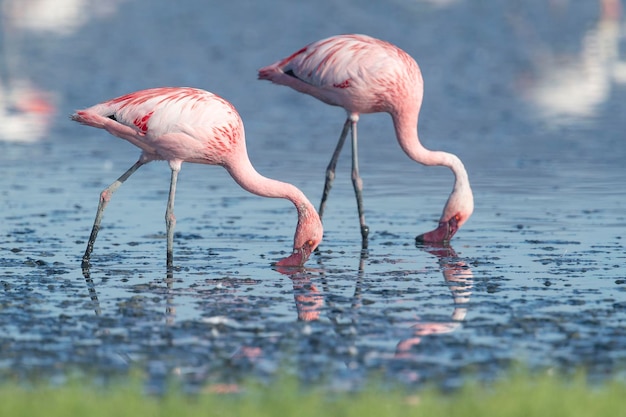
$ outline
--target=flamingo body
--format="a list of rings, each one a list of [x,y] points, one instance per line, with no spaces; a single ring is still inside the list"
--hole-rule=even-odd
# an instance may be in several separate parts
[[[242,122],[235,109],[230,103],[220,97],[206,91],[189,88],[156,88],[131,93],[77,112],[73,119],[87,125],[104,129],[114,135],[130,142],[141,149],[143,161],[164,160],[174,163],[190,162],[214,165],[224,165],[232,156],[245,151],[245,143],[242,138],[244,132]]]
[[[328,195],[334,179],[337,160],[348,132],[352,132],[352,179],[356,197],[364,248],[366,248],[369,229],[365,224],[362,200],[362,181],[358,171],[357,138],[356,130],[359,114],[381,112],[388,112],[392,118],[398,142],[406,154],[415,161],[428,166],[438,165],[450,168],[455,176],[455,184],[445,206],[437,228],[416,238],[417,242],[438,243],[447,242],[472,214],[474,206],[472,193],[467,173],[460,159],[454,155],[446,152],[428,150],[420,143],[417,132],[418,118],[423,96],[423,81],[419,67],[413,58],[399,48],[387,42],[364,35],[351,34],[335,36],[312,43],[289,56],[259,70],[258,77],[312,96],[328,104],[344,108],[348,116],[339,140],[326,172],[326,180],[318,215],[322,217]]]
[[[100,225],[103,211],[113,192],[143,164],[156,160],[167,160],[172,172],[166,220],[168,242],[167,265],[172,266],[174,218],[173,209],[177,178],[182,162],[188,162],[223,166],[238,184],[248,191],[261,196],[288,199],[297,207],[298,219],[292,255],[278,262],[279,266],[302,266],[321,240],[323,232],[320,219],[315,210],[304,194],[293,185],[270,179],[259,174],[252,165],[247,154],[243,124],[238,113],[232,104],[220,97],[204,90],[189,88],[162,87],[134,92],[76,112],[71,119],[86,125],[107,130],[111,134],[128,141],[143,150],[139,160],[115,182],[103,191],[89,242],[83,260],[83,266],[87,266]]]
[[[403,51],[384,41],[361,35],[344,35],[329,38],[313,43],[284,59],[259,70],[259,78],[269,80],[277,84],[289,86],[300,92],[311,95],[328,104],[341,107],[350,113],[362,113],[391,112],[400,101],[397,97],[401,94],[416,102],[421,100],[421,89],[414,87],[422,83],[420,70],[415,61]]]

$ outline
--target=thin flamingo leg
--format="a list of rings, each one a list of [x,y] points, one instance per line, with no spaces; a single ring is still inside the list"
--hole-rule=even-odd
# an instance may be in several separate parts
[[[141,166],[146,163],[139,160],[114,182],[102,191],[100,195],[100,199],[95,219],[85,253],[84,253],[82,261],[82,268],[88,268],[90,258],[99,230],[104,210],[110,200],[113,193]]]
[[[318,212],[320,219],[322,219],[323,213],[325,209],[327,199],[335,177],[335,172],[338,159],[348,133],[351,123],[349,117],[344,124],[341,134],[333,154],[331,160],[328,165],[326,171],[326,176],[323,194]]]
[[[180,172],[180,167],[172,168],[170,188],[168,203],[165,216],[167,241],[167,257],[166,264],[168,269],[173,266],[173,245],[174,231],[176,223],[176,219],[174,213],[174,204],[178,173]]]
[[[357,132],[357,120],[351,120],[352,142],[352,180],[356,198],[362,238],[362,249],[367,249],[368,245],[368,240],[369,228],[365,223],[362,196],[362,189],[363,187],[362,180],[359,174],[358,161]]]

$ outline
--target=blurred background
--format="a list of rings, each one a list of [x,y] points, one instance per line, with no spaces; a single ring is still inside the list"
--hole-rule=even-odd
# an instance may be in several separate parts
[[[512,131],[538,123],[549,125],[600,121],[617,113],[614,102],[626,80],[626,68],[623,61],[623,31],[622,6],[620,0],[534,0],[524,1],[408,0],[373,1],[366,4],[348,0],[305,4],[276,0],[261,4],[252,1],[218,2],[185,0],[174,5],[165,1],[113,0],[105,3],[87,0],[1,0],[0,95],[2,141],[31,142],[64,133],[68,125],[65,115],[76,109],[134,90],[161,85],[191,85],[211,90],[233,101],[250,123],[288,124],[280,100],[302,101],[301,112],[327,110],[285,90],[256,82],[256,69],[286,55],[309,42],[338,33],[364,33],[393,42],[414,56],[424,71],[426,91],[423,121],[441,137],[461,133],[446,131],[444,126],[464,126],[464,135],[480,135],[506,123]]]

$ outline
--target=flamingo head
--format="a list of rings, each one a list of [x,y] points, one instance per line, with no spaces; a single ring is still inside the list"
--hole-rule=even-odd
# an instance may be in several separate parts
[[[470,216],[472,212],[459,212],[446,219],[445,218],[441,219],[437,228],[431,231],[422,234],[416,237],[416,243],[421,244],[435,244],[433,243],[442,244],[447,244],[459,229],[467,220]]]
[[[421,244],[427,243],[432,244],[448,243],[459,229],[469,218],[473,214],[474,206],[473,194],[468,182],[464,182],[456,185],[445,206],[437,228],[429,232],[420,235],[416,237],[416,243]]]
[[[322,240],[323,234],[323,228],[320,217],[312,206],[309,208],[299,210],[299,218],[294,240],[294,245],[292,253],[287,257],[278,261],[273,265],[281,267],[302,267]]]
[[[448,243],[459,228],[459,221],[458,216],[454,216],[446,221],[440,221],[437,228],[429,232],[420,235],[416,237],[416,243]]]

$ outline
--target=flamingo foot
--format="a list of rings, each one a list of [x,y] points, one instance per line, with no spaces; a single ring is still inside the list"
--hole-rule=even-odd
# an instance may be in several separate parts
[[[448,243],[457,231],[458,229],[458,222],[456,216],[447,221],[441,221],[438,227],[434,230],[420,235],[416,237],[416,244],[433,243]]]

